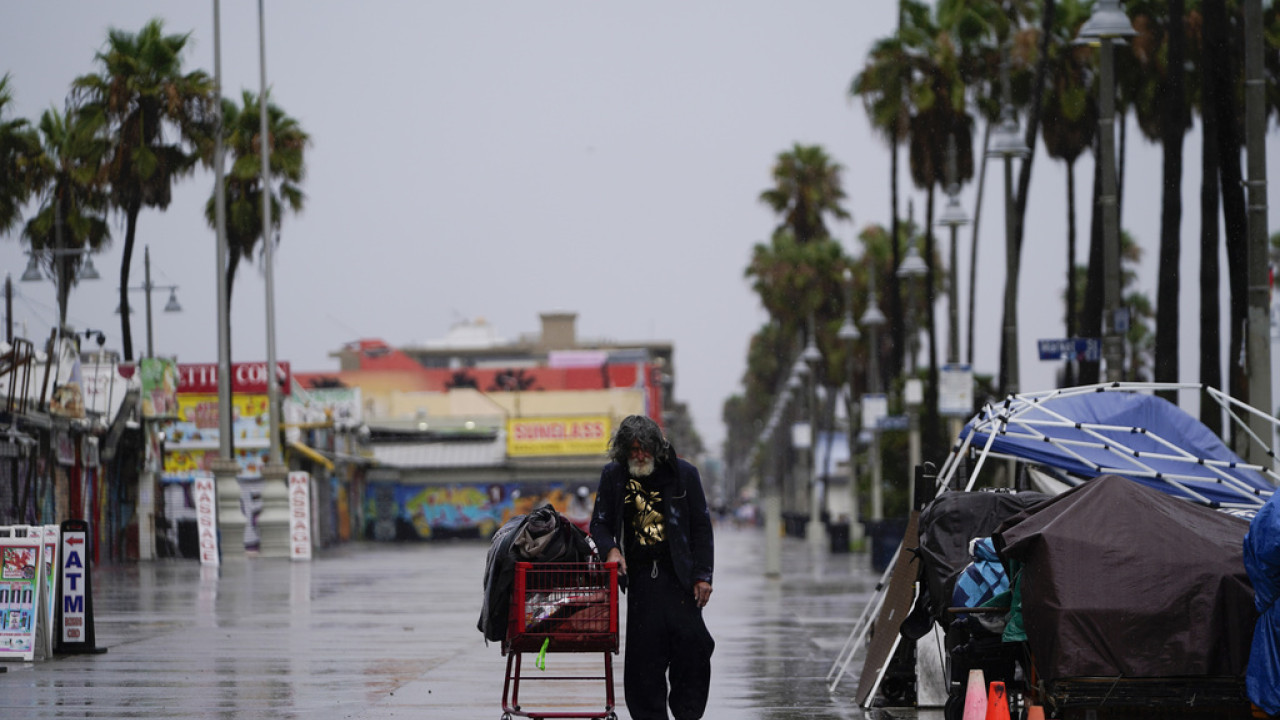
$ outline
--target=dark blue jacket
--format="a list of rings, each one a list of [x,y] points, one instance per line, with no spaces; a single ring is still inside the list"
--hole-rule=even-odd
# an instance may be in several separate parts
[[[681,585],[690,590],[697,581],[712,582],[714,558],[712,525],[698,469],[686,461],[677,458],[656,463],[654,478],[658,481],[666,505],[665,522],[665,535],[675,573]],[[626,552],[623,538],[625,518],[623,506],[626,484],[630,477],[626,467],[616,462],[610,462],[603,468],[590,527],[592,537],[602,558],[606,557],[612,548],[617,547]]]

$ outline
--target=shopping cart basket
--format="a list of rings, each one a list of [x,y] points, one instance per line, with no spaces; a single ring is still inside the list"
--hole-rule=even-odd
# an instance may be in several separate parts
[[[586,720],[616,720],[612,657],[619,650],[618,563],[540,563],[518,562],[515,566],[514,587],[507,632],[501,648],[508,661],[503,693],[503,720],[518,716],[540,720],[550,718],[580,718]],[[604,709],[586,714],[569,711],[531,711],[520,706],[521,681],[603,681],[605,688]],[[545,655],[549,653],[586,653],[599,652],[603,655],[603,675],[545,675],[543,670],[536,675],[522,675],[523,655],[537,654],[539,667],[545,667]]]

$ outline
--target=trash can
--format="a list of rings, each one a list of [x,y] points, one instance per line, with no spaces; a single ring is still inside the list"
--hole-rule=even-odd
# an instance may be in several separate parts
[[[907,522],[905,518],[888,518],[877,521],[867,521],[866,525],[867,535],[870,539],[871,549],[870,558],[872,569],[880,573],[887,569],[904,537]]]
[[[827,523],[827,531],[830,542],[830,552],[834,554],[843,553],[849,553],[851,546],[851,526],[849,522],[845,521]]]

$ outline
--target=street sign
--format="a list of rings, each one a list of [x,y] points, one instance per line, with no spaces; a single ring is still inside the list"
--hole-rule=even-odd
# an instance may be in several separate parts
[[[909,429],[909,418],[905,415],[888,415],[881,418],[878,427],[882,431],[904,431]]]
[[[1097,338],[1068,338],[1064,339],[1042,339],[1037,341],[1040,360],[1071,360],[1096,362],[1101,360],[1101,340]]]
[[[941,370],[939,384],[939,413],[944,416],[959,417],[970,417],[974,412],[973,372],[969,364],[945,364]]]

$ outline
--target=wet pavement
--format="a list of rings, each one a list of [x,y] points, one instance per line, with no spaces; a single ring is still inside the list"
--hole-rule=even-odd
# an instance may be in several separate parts
[[[358,543],[320,552],[312,563],[291,563],[286,559],[240,558],[211,571],[192,561],[172,560],[94,568],[93,582],[97,643],[107,654],[62,656],[33,663],[7,663],[8,672],[0,675],[0,718],[231,718],[262,717],[324,719],[455,718],[501,718],[505,660],[497,643],[486,643],[477,629],[487,541],[459,541],[411,544]],[[941,718],[940,711],[888,710],[865,715],[852,703],[861,657],[834,693],[827,692],[826,674],[879,580],[864,554],[830,554],[795,539],[783,539],[783,577],[774,580],[763,577],[764,544],[760,529],[717,526],[716,589],[704,617],[717,642],[707,720],[833,720],[853,718]],[[550,708],[553,697],[566,704],[561,709],[586,715],[604,709],[603,681],[537,682],[531,679],[521,685],[524,708]],[[548,654],[547,675],[600,674],[604,655]],[[627,720],[622,691],[622,656],[615,656],[617,717]],[[538,677],[529,657],[524,676]]]

